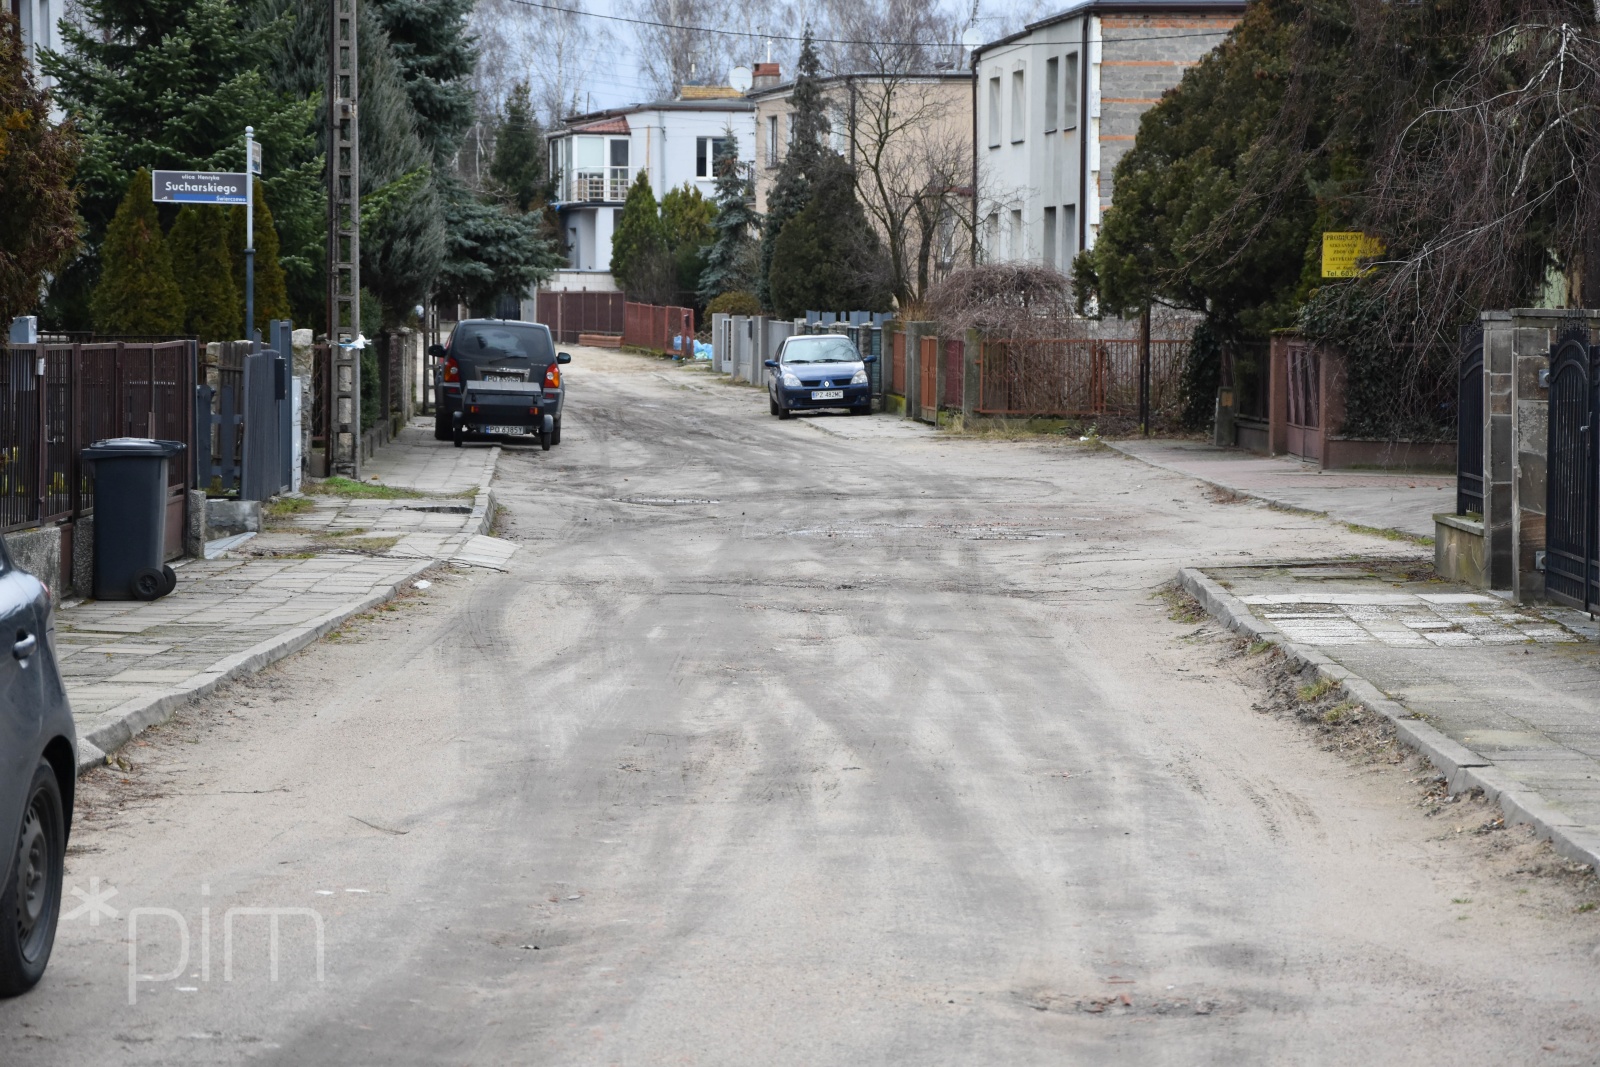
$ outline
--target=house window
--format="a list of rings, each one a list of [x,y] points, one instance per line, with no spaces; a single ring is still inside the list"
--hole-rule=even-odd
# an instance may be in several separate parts
[[[989,94],[988,106],[989,148],[1000,148],[1001,104],[1001,86],[999,76],[993,76],[989,82]]]
[[[1044,133],[1054,132],[1057,128],[1058,119],[1060,84],[1059,86],[1060,62],[1059,56],[1047,59],[1045,71],[1044,102]]]
[[[992,212],[986,218],[984,224],[984,241],[985,251],[990,261],[997,261],[1001,258],[999,246],[999,217],[997,212]]]
[[[766,160],[768,166],[776,166],[778,162],[778,149],[779,139],[778,128],[779,118],[776,114],[767,117]]]
[[[1013,209],[1011,213],[1010,240],[1010,260],[1020,260],[1026,257],[1023,224],[1023,212],[1019,209]]]
[[[1069,53],[1064,58],[1064,103],[1061,128],[1066,129],[1076,128],[1078,124],[1079,83],[1078,79],[1079,65],[1078,53]]]
[[[610,165],[614,167],[627,167],[629,163],[630,142],[625,139],[614,139],[610,141],[609,150]]]
[[[701,137],[696,139],[696,177],[700,179],[709,179],[714,177],[715,158],[726,139],[721,137]]]
[[[1077,230],[1076,205],[1067,205],[1062,208],[1062,257],[1064,269],[1069,268],[1077,253]]]
[[[1012,72],[1011,114],[1010,119],[1010,138],[1013,143],[1023,142],[1025,135],[1025,113],[1026,103],[1024,70],[1019,69]]]
[[[1055,257],[1057,238],[1057,213],[1055,207],[1045,207],[1043,211],[1042,258],[1044,265],[1053,269],[1056,265]]]

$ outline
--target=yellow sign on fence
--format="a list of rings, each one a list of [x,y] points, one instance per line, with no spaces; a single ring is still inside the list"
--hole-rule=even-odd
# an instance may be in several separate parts
[[[1329,231],[1322,234],[1322,265],[1321,274],[1323,278],[1357,278],[1373,268],[1361,269],[1360,260],[1382,255],[1386,247],[1381,239],[1359,232],[1341,232]]]

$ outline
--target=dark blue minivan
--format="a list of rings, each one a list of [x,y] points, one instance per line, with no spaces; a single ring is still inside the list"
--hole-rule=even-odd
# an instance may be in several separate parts
[[[14,996],[31,989],[43,974],[50,955],[61,904],[65,854],[72,813],[76,771],[76,734],[55,654],[50,591],[43,582],[16,567],[0,541],[0,635],[12,653],[0,659],[0,885],[0,996]]]
[[[865,364],[877,361],[875,356],[862,357],[848,337],[836,334],[791,336],[785,340],[776,359],[765,361],[765,366],[773,370],[769,384],[769,401],[771,414],[786,420],[794,410],[846,409],[853,415],[868,415],[871,410],[871,385]]]

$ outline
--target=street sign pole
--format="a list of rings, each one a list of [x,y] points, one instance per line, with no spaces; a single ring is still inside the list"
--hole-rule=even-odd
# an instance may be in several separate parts
[[[246,339],[254,343],[258,339],[254,323],[254,259],[253,232],[253,187],[256,168],[254,160],[253,127],[247,126],[245,130],[246,213],[245,274],[245,320]]]

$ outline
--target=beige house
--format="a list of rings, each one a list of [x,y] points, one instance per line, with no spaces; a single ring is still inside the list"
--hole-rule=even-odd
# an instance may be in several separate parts
[[[972,81],[969,72],[922,74],[846,74],[819,79],[832,121],[828,142],[855,169],[859,199],[888,249],[903,295],[917,300],[931,283],[970,259],[972,136]],[[760,64],[756,70],[756,87],[748,96],[755,106],[755,182],[757,210],[764,212],[792,134],[793,82],[777,83],[776,64]]]

